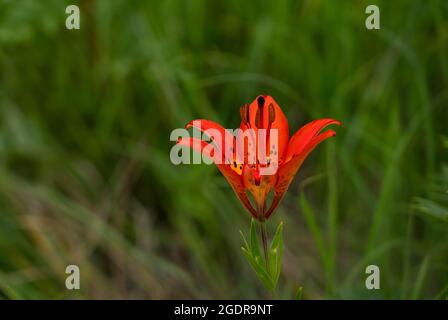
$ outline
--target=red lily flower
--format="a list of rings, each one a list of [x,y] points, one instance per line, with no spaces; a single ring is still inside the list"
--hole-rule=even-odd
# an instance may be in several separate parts
[[[207,120],[194,120],[187,124],[186,128],[194,127],[206,133],[213,131],[220,134],[229,144],[214,138],[210,143],[196,138],[180,139],[177,144],[188,146],[209,156],[227,180],[242,203],[255,219],[263,221],[269,218],[280,202],[297,172],[306,158],[317,145],[328,138],[337,135],[334,131],[330,130],[320,133],[325,127],[332,124],[341,125],[339,121],[327,118],[313,121],[300,128],[289,140],[288,121],[280,108],[271,96],[264,96],[260,95],[249,105],[245,105],[240,108],[241,122],[240,129],[236,137],[217,123]],[[272,202],[267,209],[266,205],[267,196],[271,191],[275,192]],[[260,159],[259,149],[263,143],[269,147],[262,156],[266,159]],[[261,174],[262,169],[272,166],[275,170],[270,174]],[[270,139],[270,129],[276,129],[278,139]],[[259,129],[266,129],[268,134],[263,137],[257,134]],[[253,197],[255,205],[254,207],[248,197],[247,190]],[[256,161],[248,161],[255,153]],[[252,128],[252,135],[244,135]]]

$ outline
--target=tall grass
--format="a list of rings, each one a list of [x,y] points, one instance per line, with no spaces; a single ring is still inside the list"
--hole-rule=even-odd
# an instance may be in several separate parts
[[[445,168],[447,162],[448,6],[445,0],[376,1],[381,11],[381,30],[367,31],[364,26],[366,1],[149,1],[103,0],[88,1],[34,0],[0,1],[0,298],[268,298],[240,251],[239,230],[248,231],[250,219],[219,172],[211,166],[174,166],[169,160],[169,132],[196,118],[209,118],[231,129],[239,125],[238,107],[264,92],[273,96],[289,118],[291,134],[306,122],[319,117],[331,117],[344,121],[337,137],[318,147],[306,161],[268,227],[270,235],[280,220],[284,221],[285,256],[278,297],[290,299],[301,285],[306,299],[337,298],[446,298],[448,293],[448,236]],[[65,28],[65,6],[76,2],[81,8],[81,30],[71,32]],[[65,266],[76,263],[81,269],[81,291],[68,291],[65,287]],[[365,267],[371,263],[381,267],[381,290],[365,290]]]

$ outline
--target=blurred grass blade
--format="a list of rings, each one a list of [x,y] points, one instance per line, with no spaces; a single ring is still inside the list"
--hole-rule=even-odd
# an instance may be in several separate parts
[[[427,215],[444,222],[448,222],[448,208],[441,205],[431,200],[426,199],[422,198],[416,198],[415,208],[420,212]]]
[[[412,296],[412,299],[415,300],[419,298],[429,269],[429,265],[431,258],[431,254],[428,254],[424,259],[421,264],[415,281],[415,284]]]
[[[299,287],[296,292],[294,298],[296,300],[302,300],[303,296],[303,287]]]

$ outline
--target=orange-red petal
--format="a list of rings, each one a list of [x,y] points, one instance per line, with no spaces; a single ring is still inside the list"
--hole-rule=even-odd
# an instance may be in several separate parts
[[[265,219],[268,219],[280,202],[297,172],[300,168],[302,164],[307,157],[316,146],[323,141],[327,139],[336,135],[336,132],[332,130],[328,130],[316,136],[315,136],[301,149],[300,153],[293,156],[289,161],[279,168],[278,175],[278,179],[275,187],[274,188],[274,197],[269,209],[265,212]]]
[[[186,127],[187,129],[193,127],[200,130],[201,132],[206,133],[207,130],[216,130],[220,135],[220,139],[213,139],[213,142],[222,153],[223,161],[227,161],[228,164],[241,159],[238,156],[236,159],[235,150],[236,145],[235,138],[230,132],[220,125],[212,121],[204,119],[197,119],[199,120],[194,120],[188,123]]]
[[[177,142],[178,145],[181,145],[189,147],[198,152],[202,154],[203,154],[205,148],[209,146],[210,144],[211,143],[195,138],[188,137],[190,138],[180,138]],[[206,156],[212,160],[215,165],[218,161],[217,156],[218,154],[214,145],[212,145],[212,149],[210,153],[205,155]]]
[[[257,217],[256,211],[251,204],[246,192],[243,184],[243,180],[242,176],[238,175],[235,171],[231,169],[230,165],[223,163],[217,156],[218,152],[214,149],[215,152],[210,154],[215,164],[231,186],[235,193],[246,209],[250,212],[253,217]],[[190,147],[195,150],[202,153],[205,147],[207,147],[210,143],[200,140],[196,138],[188,138],[184,139],[179,139],[177,144],[186,146]]]
[[[241,175],[239,175],[232,170],[229,165],[223,164],[225,165],[217,165],[218,168],[223,175],[231,186],[237,196],[244,206],[250,213],[254,218],[257,218],[257,213],[250,202],[243,184],[243,179]]]
[[[333,119],[327,118],[323,118],[311,122],[305,125],[296,132],[291,138],[289,142],[287,151],[286,156],[286,162],[296,155],[300,154],[309,143],[313,139],[319,134],[319,132],[327,126],[332,124],[341,125],[341,122]]]
[[[286,154],[289,136],[288,122],[286,117],[281,109],[272,97],[267,95],[263,96],[259,96],[248,106],[248,124],[242,121],[240,127],[242,131],[249,129],[254,129],[255,135],[258,136],[258,129],[262,128],[267,130],[268,128],[278,130],[278,143],[274,141],[269,142],[274,146],[278,153],[278,158],[281,163],[283,161]],[[262,123],[256,123],[256,118],[259,107],[258,99],[262,97],[264,101],[262,110],[263,110]],[[273,111],[273,121],[269,127],[270,113],[270,105],[272,105]],[[240,141],[239,137],[237,135],[237,140]]]

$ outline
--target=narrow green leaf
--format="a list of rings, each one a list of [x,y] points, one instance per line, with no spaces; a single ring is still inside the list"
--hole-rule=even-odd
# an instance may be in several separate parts
[[[283,222],[280,222],[279,226],[278,226],[270,247],[269,252],[269,257],[268,261],[270,270],[271,277],[275,287],[276,286],[281,272],[282,260],[284,248],[283,239],[282,232],[283,234]]]
[[[250,248],[246,239],[242,231],[241,230],[239,231],[244,243],[246,249],[247,247],[248,251]]]
[[[279,247],[280,244],[282,244],[282,238],[283,226],[283,222],[280,222],[278,226],[275,234],[272,241],[270,248],[271,249]]]
[[[250,248],[251,252],[254,257],[261,257],[260,247],[257,235],[256,221],[253,219],[251,220],[250,235]]]
[[[261,257],[254,257],[246,248],[242,247],[241,249],[242,249],[244,255],[255,272],[260,280],[263,284],[267,290],[272,290],[276,287],[275,286],[265,268],[262,260]]]

